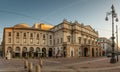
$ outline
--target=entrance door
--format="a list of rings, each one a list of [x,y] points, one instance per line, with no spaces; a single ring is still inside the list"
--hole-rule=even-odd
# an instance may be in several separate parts
[[[94,57],[94,48],[92,48],[92,57]]]
[[[65,46],[63,49],[63,56],[66,57],[67,51]]]
[[[88,55],[88,48],[84,48],[84,56],[87,57]]]
[[[71,57],[75,56],[73,55],[73,51],[71,51]]]
[[[49,52],[47,53],[49,53],[49,57],[52,57],[53,56],[52,52],[52,48],[49,48]]]

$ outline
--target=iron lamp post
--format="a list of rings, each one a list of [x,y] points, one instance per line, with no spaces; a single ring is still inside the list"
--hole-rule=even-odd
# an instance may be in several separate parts
[[[113,4],[111,8],[113,10],[111,12],[107,12],[105,20],[108,21],[108,16],[111,15],[112,15],[112,38],[111,36],[112,42],[112,55],[110,61],[110,63],[116,63],[115,53],[114,46],[115,48],[115,44],[114,39],[115,39],[114,34],[114,19],[117,23],[118,22],[117,13],[116,15],[115,11]]]

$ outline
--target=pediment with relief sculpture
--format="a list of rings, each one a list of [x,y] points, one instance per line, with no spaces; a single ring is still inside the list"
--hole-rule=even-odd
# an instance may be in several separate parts
[[[94,32],[96,31],[89,25],[87,25],[84,27],[91,31],[95,31]]]

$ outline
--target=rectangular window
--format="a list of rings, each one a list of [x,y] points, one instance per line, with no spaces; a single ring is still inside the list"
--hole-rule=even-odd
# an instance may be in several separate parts
[[[11,36],[11,32],[8,32],[8,36]]]
[[[81,44],[81,37],[79,37],[78,40],[79,40],[79,44]]]
[[[32,44],[33,43],[33,39],[30,39],[30,43]]]
[[[70,42],[70,36],[67,36],[67,42]]]
[[[54,46],[55,44],[55,38],[54,40]]]
[[[16,36],[19,37],[19,33],[17,31]]]
[[[37,44],[39,44],[39,39],[35,40],[37,41]]]
[[[52,39],[52,35],[50,35],[50,39]]]
[[[90,44],[91,44],[89,39],[88,42]]]
[[[52,45],[52,40],[50,40],[50,45]]]
[[[43,44],[45,44],[45,39],[43,39]]]
[[[86,39],[84,39],[84,44],[86,44]]]
[[[26,39],[23,39],[23,43],[26,43]]]
[[[45,39],[45,34],[43,34],[43,39]]]
[[[30,35],[31,39],[33,36],[32,32]]]
[[[39,34],[37,34],[37,38],[39,38]]]
[[[17,38],[16,41],[16,43],[19,43],[19,38]]]
[[[26,38],[26,34],[25,32],[23,37]]]
[[[11,43],[11,38],[8,38],[8,43]]]

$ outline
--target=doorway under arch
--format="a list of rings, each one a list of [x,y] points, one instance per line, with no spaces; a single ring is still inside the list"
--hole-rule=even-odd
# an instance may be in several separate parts
[[[26,47],[23,47],[22,52],[22,57],[27,58],[28,54],[27,49]]]
[[[33,59],[34,55],[34,48],[32,47],[30,47],[29,53],[29,57],[32,57]]]
[[[49,48],[48,55],[50,57],[54,56],[53,55],[53,51],[52,48]]]
[[[46,48],[42,48],[42,57],[46,57]]]
[[[20,47],[16,47],[15,50],[15,57],[20,57]]]
[[[41,56],[40,49],[38,46],[36,49],[36,57],[39,58]]]
[[[13,51],[14,50],[10,47],[8,47],[6,55],[8,55],[6,57],[9,55],[10,58],[14,56]]]
[[[75,56],[74,55],[73,49],[71,52],[71,57]]]
[[[63,56],[66,57],[67,55],[67,48],[65,46],[63,49]]]
[[[84,56],[87,57],[88,55],[88,48],[84,48]]]
[[[94,48],[92,48],[92,57],[94,57]]]

